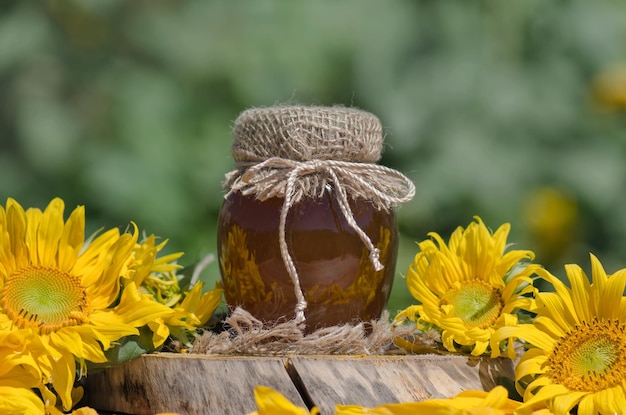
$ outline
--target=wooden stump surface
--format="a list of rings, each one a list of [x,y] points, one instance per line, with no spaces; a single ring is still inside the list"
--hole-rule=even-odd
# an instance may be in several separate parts
[[[88,375],[85,386],[87,405],[100,411],[121,414],[151,414],[170,412],[186,415],[206,414],[245,415],[257,409],[253,392],[255,385],[265,385],[277,390],[298,406],[319,406],[322,415],[332,415],[335,404],[355,404],[371,407],[387,403],[417,401],[435,397],[450,397],[467,389],[489,390],[503,379],[513,379],[513,363],[507,359],[476,358],[456,355],[374,356],[315,356],[263,357],[221,356],[161,353],[145,355],[124,365]]]

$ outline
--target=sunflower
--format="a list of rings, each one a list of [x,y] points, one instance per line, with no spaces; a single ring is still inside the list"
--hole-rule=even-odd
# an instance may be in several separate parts
[[[254,392],[255,400],[257,404],[258,410],[247,415],[319,415],[319,411],[317,408],[313,408],[310,412],[305,408],[296,406],[280,393],[269,387],[260,385],[255,387]]]
[[[420,251],[409,268],[406,280],[409,291],[421,304],[408,307],[397,315],[394,324],[398,325],[407,320],[416,321],[419,330],[435,329],[441,332],[442,343],[448,351],[471,351],[471,355],[481,355],[488,349],[492,333],[500,327],[518,325],[518,309],[531,307],[532,299],[526,295],[534,291],[531,275],[537,266],[523,263],[534,258],[534,253],[526,250],[512,250],[505,253],[510,224],[503,224],[493,235],[479,218],[475,216],[476,222],[471,223],[466,229],[459,227],[453,233],[447,246],[438,233],[429,233],[430,239],[419,243]],[[511,341],[506,354],[512,358],[516,355]],[[411,348],[404,344],[398,343],[404,347]]]
[[[337,405],[335,415],[409,415],[418,414],[441,415],[513,415],[520,402],[509,399],[507,390],[501,386],[497,386],[489,392],[471,390],[462,392],[453,398],[445,399],[433,399],[417,402],[387,404],[372,408],[366,408],[355,405]]]
[[[79,376],[86,374],[86,361],[98,363],[107,362],[103,350],[110,348],[113,343],[125,336],[138,334],[138,328],[157,318],[165,318],[174,312],[168,307],[140,297],[134,282],[122,285],[120,280],[129,278],[129,265],[137,238],[136,225],[133,233],[121,233],[116,229],[111,229],[86,242],[84,238],[85,218],[84,207],[80,206],[73,210],[68,219],[64,221],[64,201],[55,197],[43,211],[35,208],[25,210],[13,199],[7,199],[6,209],[0,206],[0,331],[8,331],[28,343],[28,352],[36,362],[45,380],[58,394],[66,411],[72,406],[71,390],[77,375],[77,362]]]
[[[195,329],[206,324],[221,303],[223,290],[220,284],[216,284],[214,289],[203,293],[204,282],[197,282],[189,292],[182,289],[180,282],[182,278],[176,273],[183,267],[174,262],[182,256],[182,252],[159,256],[160,252],[169,241],[165,240],[157,245],[155,235],[150,235],[137,244],[133,252],[133,260],[130,266],[131,272],[131,278],[137,285],[141,293],[147,298],[170,307],[175,312],[166,319],[160,318],[148,323],[148,327],[153,331],[153,344],[158,347],[171,335],[189,346],[189,337]]]
[[[541,292],[536,295],[536,317],[531,324],[501,328],[493,337],[494,342],[507,338],[520,338],[532,346],[524,353],[516,367],[516,377],[517,387],[524,397],[523,409],[539,404],[549,406],[556,415],[567,415],[576,406],[578,415],[605,414],[625,414],[626,404],[626,299],[623,295],[626,284],[626,268],[608,276],[597,258],[591,254],[592,283],[581,268],[575,264],[566,265],[565,269],[571,289],[547,271],[542,269],[537,271],[538,275],[554,287],[555,292]]]

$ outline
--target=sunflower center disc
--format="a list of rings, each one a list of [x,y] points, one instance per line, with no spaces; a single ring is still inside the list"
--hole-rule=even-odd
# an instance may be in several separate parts
[[[502,308],[502,303],[500,291],[481,281],[471,281],[464,283],[459,288],[451,290],[444,295],[441,302],[442,305],[449,304],[454,307],[454,316],[462,319],[468,328],[472,328],[476,327],[485,328],[491,325],[500,315]]]
[[[626,340],[623,335],[626,327],[617,320],[594,320],[590,322],[584,322],[576,327],[558,342],[550,357],[551,368],[548,374],[554,381],[562,384],[571,389],[579,391],[597,391],[607,389],[623,382],[626,378]]]
[[[30,266],[18,270],[8,278],[3,289],[0,301],[6,313],[18,328],[39,328],[41,333],[49,333],[63,327],[75,325],[87,321],[86,313],[87,301],[85,290],[77,277],[53,268],[38,266]]]

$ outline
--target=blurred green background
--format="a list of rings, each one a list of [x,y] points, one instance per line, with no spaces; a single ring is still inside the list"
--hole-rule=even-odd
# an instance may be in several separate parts
[[[588,269],[588,252],[595,252],[610,273],[626,265],[626,73],[626,4],[622,1],[493,0],[489,1],[374,1],[366,0],[146,1],[7,1],[0,6],[0,198],[14,197],[24,206],[44,207],[54,195],[64,198],[69,210],[80,203],[86,206],[89,230],[137,223],[142,230],[170,239],[168,251],[186,251],[182,262],[188,264],[215,250],[215,226],[224,191],[220,188],[224,174],[232,168],[230,127],[239,113],[249,107],[288,103],[354,106],[378,114],[387,132],[383,164],[406,173],[417,185],[416,199],[398,210],[401,250],[390,312],[412,303],[401,278],[417,250],[415,243],[434,230],[447,239],[456,226],[466,226],[479,214],[492,229],[507,221],[513,225],[510,237],[516,248],[535,250],[539,262],[561,275],[564,263],[575,262]],[[215,262],[202,275],[207,282],[219,279]]]

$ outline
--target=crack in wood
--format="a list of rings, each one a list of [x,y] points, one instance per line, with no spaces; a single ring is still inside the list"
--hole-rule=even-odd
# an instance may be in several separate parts
[[[289,358],[285,362],[285,368],[297,391],[310,412],[316,405],[311,396],[295,366],[291,362]]]

